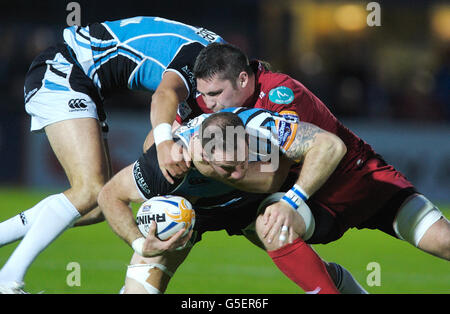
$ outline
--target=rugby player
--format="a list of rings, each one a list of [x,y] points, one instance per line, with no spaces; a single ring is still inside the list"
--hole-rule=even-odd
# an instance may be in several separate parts
[[[24,91],[26,112],[31,116],[31,132],[45,131],[52,148],[70,183],[70,188],[62,193],[49,196],[30,209],[4,222],[0,227],[0,245],[24,238],[0,272],[0,289],[7,292],[20,291],[26,271],[36,256],[67,228],[84,215],[86,220],[79,224],[95,222],[103,218],[89,215],[90,211],[96,207],[98,193],[111,174],[108,147],[103,135],[107,133],[106,117],[103,107],[103,100],[115,90],[124,89],[154,91],[151,101],[151,120],[153,136],[157,147],[159,165],[164,176],[169,182],[188,169],[189,163],[183,160],[181,150],[172,149],[175,145],[172,139],[171,128],[179,103],[182,112],[183,104],[195,101],[195,81],[192,74],[193,65],[196,57],[203,47],[213,42],[224,42],[221,37],[208,30],[157,17],[135,17],[126,19],[92,24],[85,27],[73,26],[63,30],[64,42],[49,48],[35,58],[26,76]]]
[[[296,147],[307,145],[316,148],[330,145],[336,147],[335,151],[325,150],[312,157],[328,159],[331,173],[343,155],[343,144],[336,135],[323,131],[323,137],[315,141],[295,134],[321,130],[307,123],[299,123],[290,115],[285,116],[260,109],[238,108],[235,114],[228,110],[211,116],[203,114],[176,131],[175,135],[185,147],[194,165],[184,177],[172,185],[163,179],[155,160],[155,150],[153,146],[138,160],[121,171],[106,184],[99,195],[98,203],[112,229],[134,249],[135,253],[128,268],[125,284],[125,293],[157,293],[164,292],[171,277],[178,267],[185,259],[192,245],[200,240],[203,232],[225,229],[230,235],[242,234],[259,247],[266,249],[255,233],[255,220],[259,212],[272,203],[278,201],[285,193],[267,194],[271,192],[288,190],[297,176],[288,173],[294,160],[303,159],[304,152]],[[196,222],[193,235],[181,238],[182,230],[168,240],[160,241],[155,236],[155,223],[151,227],[148,237],[144,238],[136,226],[132,212],[128,206],[129,202],[141,202],[154,196],[168,194],[180,195],[189,199],[193,204],[196,214]],[[332,263],[325,263],[308,245],[304,245],[301,250],[303,255],[309,257],[295,260],[297,267],[307,269],[310,275],[294,281],[307,292],[322,293],[337,293],[336,285],[342,293],[365,293],[365,291],[342,266]],[[235,135],[223,137],[224,132],[214,138],[219,140],[208,150],[203,149],[204,130],[221,123],[220,118],[222,114],[231,119],[233,128],[241,128],[242,132]],[[306,217],[311,217],[310,211],[305,204],[295,213]],[[307,228],[302,234],[307,233],[309,237],[314,227],[310,224],[295,229]],[[278,162],[270,166],[267,161],[261,161],[268,156]],[[281,136],[280,130],[291,130],[290,137]],[[189,239],[189,245],[180,251],[173,251],[177,247],[185,245]],[[238,160],[239,152],[245,152]],[[279,153],[283,154],[280,159],[271,157],[278,157]],[[293,236],[290,242],[295,242]]]
[[[205,112],[217,111],[225,107],[242,106],[260,108],[282,113],[287,112],[297,115],[300,121],[310,123],[340,138],[345,145],[347,151],[329,178],[323,175],[324,163],[304,160],[302,164],[297,165],[298,178],[295,185],[286,194],[286,201],[279,201],[266,208],[264,215],[257,218],[257,230],[261,230],[260,236],[274,261],[291,279],[296,278],[300,279],[308,275],[305,270],[295,265],[295,261],[304,258],[291,243],[280,245],[279,241],[275,241],[281,229],[295,232],[295,225],[306,223],[300,215],[293,215],[292,209],[307,203],[312,212],[315,223],[315,230],[308,243],[327,243],[337,240],[350,228],[367,228],[380,230],[392,236],[403,240],[428,253],[450,261],[450,223],[437,207],[414,187],[403,174],[390,165],[366,143],[341,123],[319,99],[299,82],[285,74],[270,71],[264,63],[256,60],[250,62],[245,54],[236,47],[228,44],[214,44],[205,48],[198,56],[194,68],[194,75],[197,80],[197,89],[203,99],[197,99],[200,107]],[[310,147],[305,146],[298,149],[308,150]],[[288,258],[290,254],[298,258]],[[294,236],[289,234],[290,240]]]

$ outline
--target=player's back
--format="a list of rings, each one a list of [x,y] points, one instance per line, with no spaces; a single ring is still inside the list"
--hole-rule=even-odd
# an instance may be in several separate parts
[[[64,39],[74,52],[79,63],[88,77],[92,79],[99,89],[105,91],[120,88],[155,90],[161,80],[162,75],[177,55],[183,52],[182,59],[191,58],[193,63],[197,54],[203,47],[212,42],[223,42],[219,36],[203,28],[195,27],[186,24],[157,17],[144,17],[140,16],[116,21],[106,21],[102,23],[94,23],[84,27],[73,26],[64,30]],[[194,45],[185,52],[181,50],[189,44]]]

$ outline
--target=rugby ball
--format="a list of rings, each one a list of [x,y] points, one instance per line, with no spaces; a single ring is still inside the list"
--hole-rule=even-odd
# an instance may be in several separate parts
[[[142,203],[136,215],[136,222],[139,229],[142,234],[147,237],[152,220],[155,221],[157,225],[156,232],[157,237],[162,240],[166,240],[180,230],[186,227],[185,235],[192,229],[195,223],[195,213],[190,202],[183,197],[170,195],[166,196],[160,196],[154,197]]]

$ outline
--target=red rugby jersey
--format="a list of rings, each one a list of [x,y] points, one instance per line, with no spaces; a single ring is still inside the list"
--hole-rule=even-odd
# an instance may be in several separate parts
[[[286,110],[295,111],[298,115],[300,120],[311,123],[325,130],[338,136],[345,144],[347,148],[347,152],[340,164],[337,170],[345,171],[359,165],[369,157],[375,154],[371,146],[365,142],[340,122],[325,105],[322,101],[298,81],[285,74],[272,72],[267,70],[258,62],[258,68],[256,76],[257,86],[256,86],[258,97],[254,107],[279,112]]]
[[[308,122],[336,135],[341,138],[347,147],[347,152],[334,174],[351,169],[365,161],[369,157],[374,155],[373,149],[345,126],[332,114],[325,104],[303,85],[298,81],[285,74],[272,72],[268,70],[258,61],[252,61],[252,65],[256,74],[255,83],[255,92],[253,97],[247,100],[244,106],[251,106],[276,112],[289,111],[295,111],[301,121]],[[196,96],[197,105],[190,103],[185,112],[178,112],[177,121],[181,123],[202,113],[211,113],[212,111],[206,106],[200,94]]]

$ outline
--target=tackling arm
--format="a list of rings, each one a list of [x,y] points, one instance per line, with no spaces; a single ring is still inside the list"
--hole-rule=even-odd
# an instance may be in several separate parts
[[[347,151],[345,144],[339,137],[312,124],[304,122],[299,122],[297,131],[293,142],[286,151],[286,157],[292,160],[303,162],[301,171],[296,183],[309,195],[315,193],[326,181],[334,171]]]
[[[152,96],[151,121],[152,126],[155,127],[162,123],[167,123],[171,126],[175,119],[179,102],[183,102],[188,96],[188,91],[182,79],[174,72],[169,71],[164,73],[163,78],[158,87]]]
[[[300,173],[295,185],[286,193],[280,201],[267,207],[263,216],[263,223],[262,238],[271,243],[282,228],[288,234],[279,234],[280,245],[284,245],[284,241],[288,239],[291,244],[297,236],[304,237],[307,227],[303,219],[298,219],[302,216],[296,213],[305,208],[309,209],[305,202],[307,198],[318,190],[332,174],[347,151],[346,146],[340,138],[312,124],[303,122],[299,122],[296,134],[292,144],[287,149],[285,153],[287,158],[303,163]]]
[[[163,78],[155,92],[152,96],[151,117],[151,121],[154,141],[157,146],[158,160],[161,170],[164,176],[172,185],[174,182],[170,176],[180,176],[188,170],[189,166],[189,161],[184,161],[183,158],[182,150],[178,149],[173,149],[174,142],[172,138],[172,125],[176,116],[178,104],[185,100],[188,95],[188,91],[182,79],[175,73],[171,71],[164,72]],[[152,135],[149,134],[144,145],[144,149],[150,147],[148,138]]]

